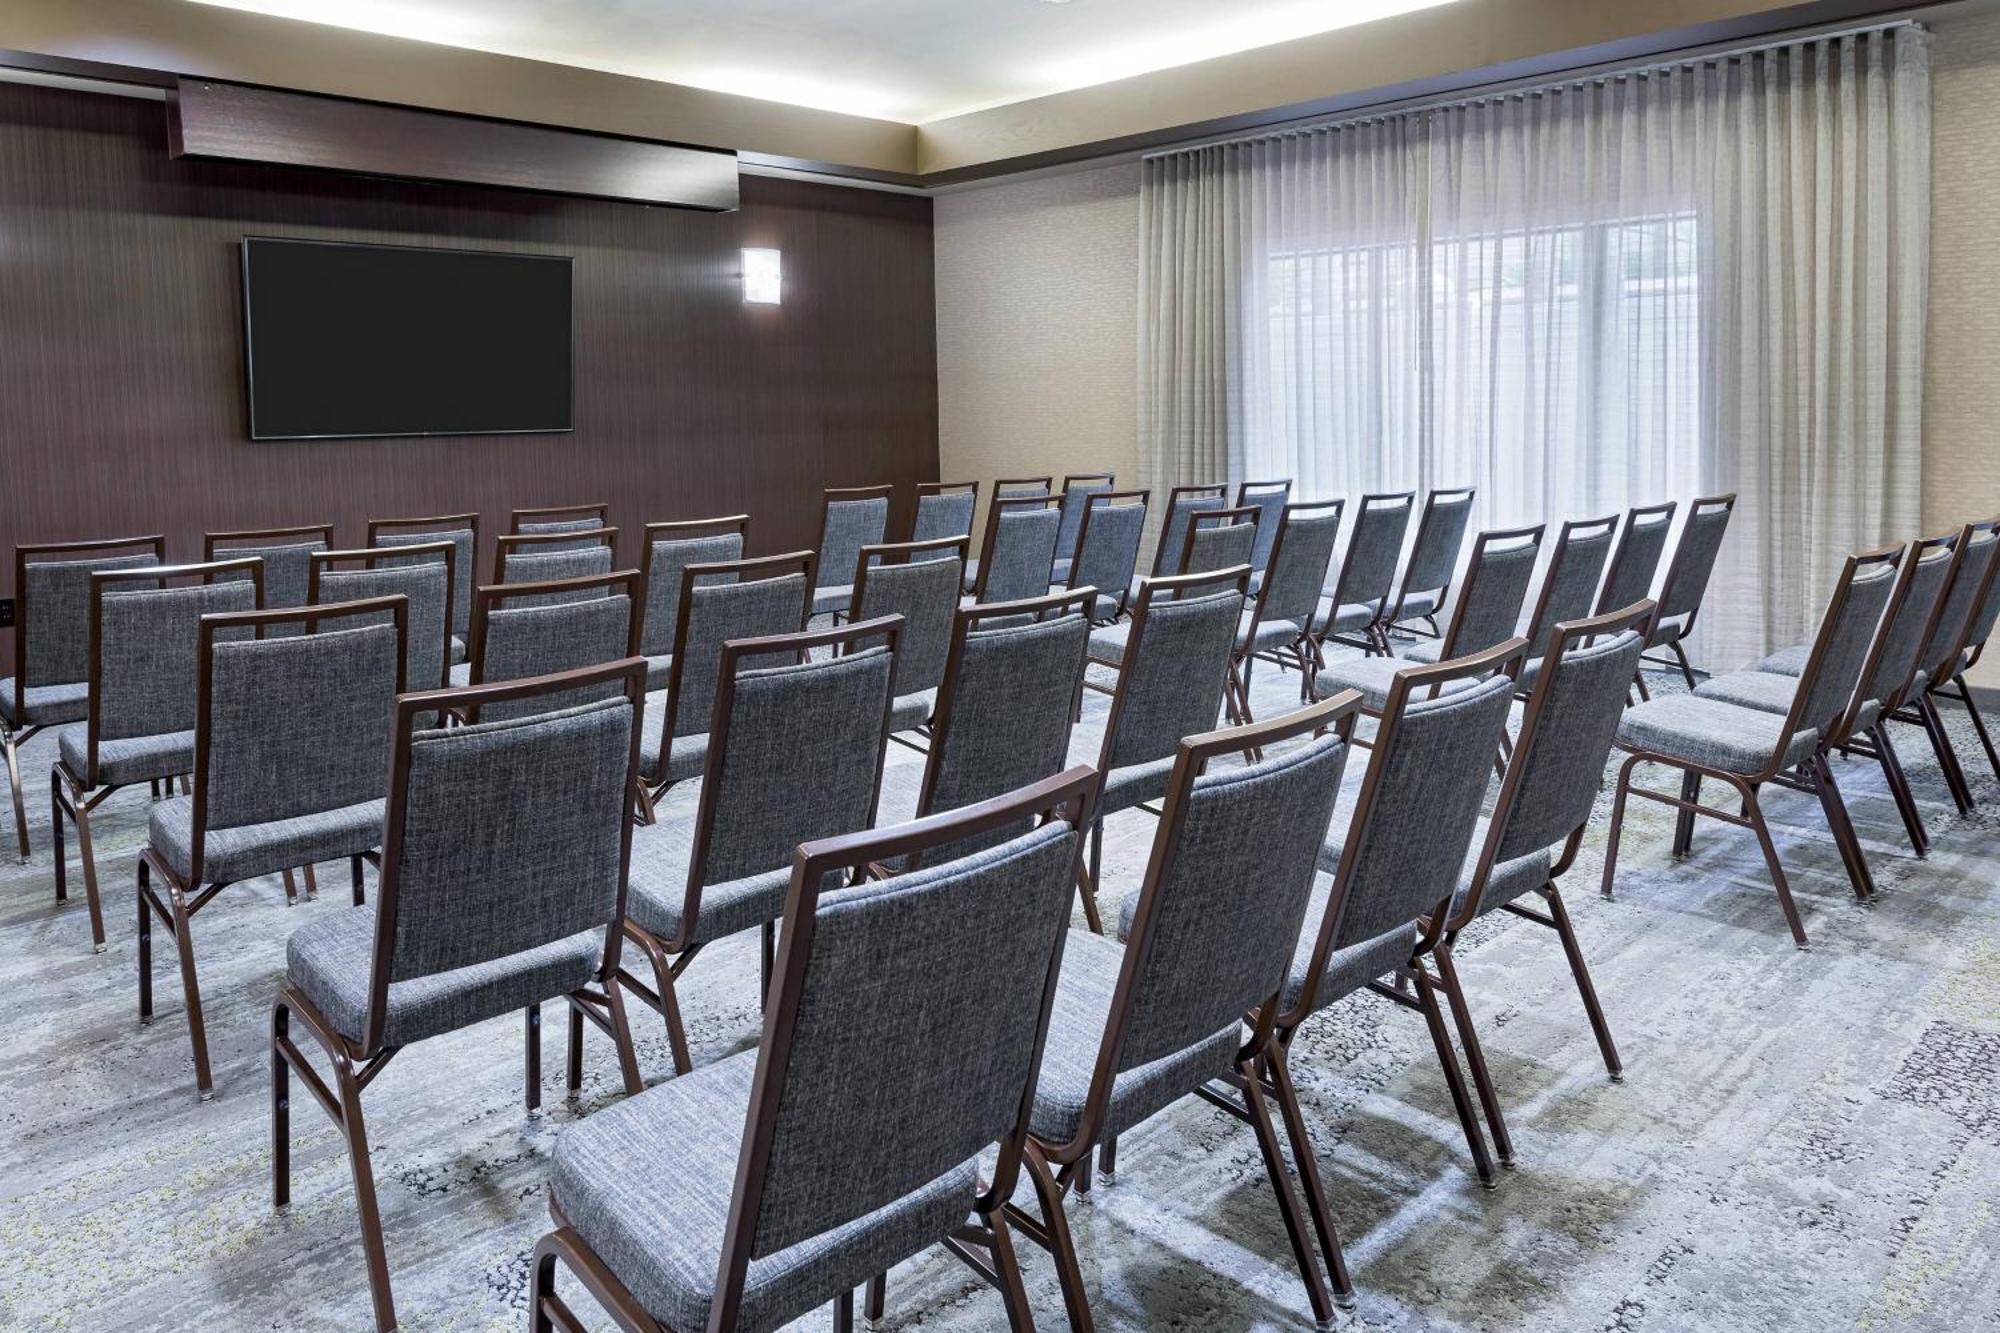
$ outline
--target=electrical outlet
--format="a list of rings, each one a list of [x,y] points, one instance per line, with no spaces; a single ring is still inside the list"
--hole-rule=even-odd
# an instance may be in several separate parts
[[[0,599],[0,628],[12,627],[15,623],[15,601],[11,598]]]

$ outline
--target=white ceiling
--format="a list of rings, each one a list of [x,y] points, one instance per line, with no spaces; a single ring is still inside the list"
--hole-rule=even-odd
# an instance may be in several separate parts
[[[198,0],[226,7],[682,84],[798,105],[917,124],[1273,44],[1454,0]]]

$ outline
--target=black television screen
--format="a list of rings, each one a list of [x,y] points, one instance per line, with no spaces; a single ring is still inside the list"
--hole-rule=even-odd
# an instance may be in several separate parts
[[[245,237],[243,244],[250,434],[255,439],[570,431],[573,426],[572,262],[569,257]]]

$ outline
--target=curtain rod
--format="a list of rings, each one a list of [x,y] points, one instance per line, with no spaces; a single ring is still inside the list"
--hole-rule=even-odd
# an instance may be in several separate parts
[[[1802,32],[1746,46],[1696,49],[1668,58],[1630,65],[1619,65],[1475,93],[1439,99],[1413,98],[1387,104],[1375,110],[1305,120],[1282,128],[1180,144],[1141,155],[1142,162],[1167,158],[1201,149],[1251,143],[1385,121],[1421,112],[1453,109],[1516,98],[1524,99],[1592,84],[1600,84],[1714,63],[1721,63],[1814,43],[1907,29],[1925,31],[1923,24],[1913,19],[1900,19],[1871,24]]]

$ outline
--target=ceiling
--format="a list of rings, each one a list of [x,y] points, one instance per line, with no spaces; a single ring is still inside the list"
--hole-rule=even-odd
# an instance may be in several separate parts
[[[637,77],[823,110],[919,124],[1285,42],[1413,10],[1477,0],[197,0],[201,3]]]

